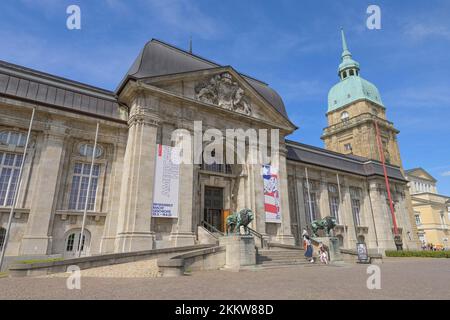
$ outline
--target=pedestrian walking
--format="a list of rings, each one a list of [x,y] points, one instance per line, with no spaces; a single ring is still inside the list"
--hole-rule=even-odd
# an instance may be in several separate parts
[[[305,257],[310,261],[308,262],[314,263],[313,253],[313,249],[311,240],[309,236],[307,235],[305,235],[305,246],[306,244]]]

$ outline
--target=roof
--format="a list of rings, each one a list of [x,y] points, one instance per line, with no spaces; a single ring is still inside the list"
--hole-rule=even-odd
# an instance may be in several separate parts
[[[376,86],[358,75],[354,75],[346,78],[331,88],[328,95],[328,112],[334,111],[343,107],[353,102],[363,99],[368,100],[381,106],[384,107],[381,98],[380,94]]]
[[[342,60],[341,64],[339,66],[339,73],[341,81],[331,88],[328,95],[328,113],[336,110],[362,99],[370,101],[384,107],[380,94],[376,86],[361,77],[359,71],[360,67],[359,63],[352,59],[352,55],[348,49],[343,29],[341,30],[342,42],[343,47]]]
[[[121,120],[119,113],[119,105],[114,92],[106,90],[67,79],[2,61],[0,59],[0,96],[17,99],[26,102],[34,103],[38,102],[45,105],[52,107],[94,115],[113,120]]]
[[[379,176],[384,176],[383,168],[380,162],[366,158],[352,155],[345,155],[317,147],[287,140],[287,159],[293,161],[314,165],[326,168],[345,172],[367,177],[376,175]],[[388,177],[397,180],[407,182],[399,167],[388,165],[387,168]]]
[[[196,71],[216,68],[224,66],[211,61],[156,39],[153,39],[146,44],[117,88],[116,93],[119,94],[128,80],[129,79],[138,79]],[[240,74],[250,85],[258,93],[271,105],[286,118],[288,117],[283,101],[276,91],[269,87],[266,83],[240,73]]]

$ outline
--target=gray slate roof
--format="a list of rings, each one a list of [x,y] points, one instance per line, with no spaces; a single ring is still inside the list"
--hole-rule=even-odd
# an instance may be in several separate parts
[[[287,159],[290,160],[323,167],[367,177],[376,175],[380,176],[384,176],[382,164],[377,161],[372,160],[362,157],[351,155],[349,156],[313,146],[291,141],[287,141]],[[402,181],[406,181],[399,167],[389,165],[387,168],[388,177]]]
[[[116,91],[119,94],[128,79],[139,79],[167,75],[224,67],[218,64],[158,40],[153,39],[146,44],[120,84]],[[286,118],[288,117],[283,101],[276,91],[271,88],[265,83],[245,75],[240,74],[264,99]]]
[[[17,99],[27,102],[34,103],[38,102],[44,105],[98,116],[114,120],[120,120],[117,98],[113,92],[84,84],[27,68],[2,61],[0,61],[0,96]]]

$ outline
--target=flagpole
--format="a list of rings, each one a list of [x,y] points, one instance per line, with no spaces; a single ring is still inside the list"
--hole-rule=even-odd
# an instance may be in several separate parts
[[[19,171],[18,178],[14,190],[13,199],[9,215],[8,222],[5,235],[3,247],[1,251],[0,258],[0,272],[2,269],[4,259],[9,237],[9,235],[12,223],[12,220],[21,185],[21,180],[22,174],[27,152],[29,142],[31,134],[31,131],[34,119],[35,113],[35,108],[33,108],[28,130],[26,142],[24,148],[21,165]],[[11,178],[13,175],[13,169],[11,172]],[[8,198],[9,191],[6,195]]]
[[[88,181],[87,191],[85,203],[84,208],[82,224],[80,236],[78,241],[77,252],[78,257],[81,257],[82,248],[85,244],[83,240],[83,239],[85,228],[87,213],[87,208],[89,200],[90,195],[90,191],[92,179],[95,158],[98,138],[99,127],[99,123],[97,122],[95,138],[93,151],[92,154],[90,170]]]
[[[308,195],[309,210],[310,220],[311,225],[313,221],[312,206],[310,190],[310,186],[308,174],[308,170],[306,166],[305,168],[305,172],[307,185]]]

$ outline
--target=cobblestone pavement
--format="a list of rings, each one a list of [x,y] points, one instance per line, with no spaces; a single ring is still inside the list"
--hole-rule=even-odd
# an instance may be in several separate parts
[[[222,299],[226,300],[257,299],[450,299],[450,259],[404,259],[386,259],[381,266],[381,290],[368,290],[366,284],[368,276],[366,265],[327,266],[310,265],[257,271],[233,272],[223,271],[195,272],[189,276],[174,278],[116,278],[83,276],[81,280],[81,290],[67,290],[64,277],[5,278],[0,279],[0,299]]]

